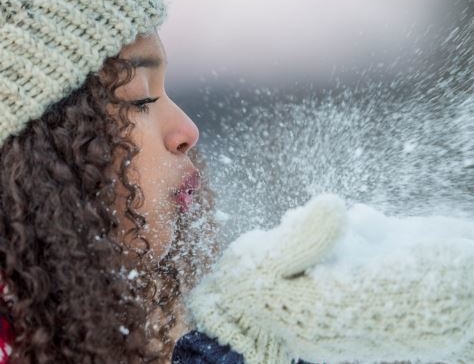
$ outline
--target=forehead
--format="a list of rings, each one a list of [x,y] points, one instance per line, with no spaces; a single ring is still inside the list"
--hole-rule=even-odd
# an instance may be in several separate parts
[[[166,59],[166,56],[163,45],[160,39],[156,30],[149,34],[143,35],[138,35],[135,41],[132,43],[123,47],[119,54],[121,58],[131,59],[132,58],[147,56],[154,56],[164,60]]]

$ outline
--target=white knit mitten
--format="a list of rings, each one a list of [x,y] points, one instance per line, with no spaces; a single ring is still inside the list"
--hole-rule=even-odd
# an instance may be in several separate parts
[[[297,335],[293,328],[303,323],[298,322],[299,318],[294,315],[295,304],[312,304],[315,298],[312,292],[306,289],[313,281],[302,273],[321,260],[341,236],[346,225],[346,214],[343,202],[335,196],[325,195],[311,201],[306,206],[287,212],[279,227],[269,231],[259,231],[255,230],[243,235],[231,244],[226,250],[212,273],[206,277],[194,290],[188,302],[188,306],[197,324],[198,329],[212,337],[218,337],[220,344],[230,344],[233,349],[243,354],[247,364],[289,364],[294,354],[284,342],[288,335]],[[311,313],[309,318],[314,320]]]
[[[243,354],[247,364],[289,364],[292,358],[300,358],[310,362],[335,364],[341,362],[376,363],[406,360],[416,363],[474,364],[474,248],[472,240],[451,241],[449,245],[442,241],[429,241],[407,247],[408,253],[385,256],[376,263],[344,266],[336,263],[331,251],[346,226],[346,213],[342,202],[334,196],[322,196],[311,201],[305,206],[287,213],[278,227],[269,231],[255,231],[245,234],[230,245],[212,273],[199,284],[190,297],[189,307],[197,323],[198,329]]]

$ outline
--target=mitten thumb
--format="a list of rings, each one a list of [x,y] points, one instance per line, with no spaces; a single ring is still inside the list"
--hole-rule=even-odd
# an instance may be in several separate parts
[[[343,235],[346,229],[347,221],[346,209],[342,200],[335,195],[323,194],[313,198],[303,206],[288,211],[282,218],[281,223],[275,230],[275,234],[278,238],[274,245],[269,264],[273,265],[275,270],[285,278],[297,275],[312,267],[325,258],[330,250]]]

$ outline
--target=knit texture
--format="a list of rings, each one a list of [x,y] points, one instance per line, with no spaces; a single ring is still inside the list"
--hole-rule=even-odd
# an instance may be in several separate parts
[[[342,201],[333,196],[322,196],[310,202],[304,207],[289,212],[284,217],[280,226],[270,231],[253,231],[242,236],[230,245],[220,260],[214,272],[204,279],[193,292],[187,302],[199,330],[212,337],[217,337],[221,345],[229,344],[235,350],[243,354],[246,364],[287,364],[298,355],[286,343],[286,335],[282,334],[281,329],[287,329],[290,336],[294,327],[301,324],[293,319],[291,312],[292,307],[281,305],[281,300],[290,294],[296,303],[301,300],[304,308],[314,301],[306,295],[307,281],[294,278],[324,258],[329,249],[342,234],[345,226],[345,212]],[[289,286],[285,285],[287,280],[293,283]]]
[[[146,33],[162,23],[166,14],[166,9],[162,0],[0,0],[0,145],[8,135],[18,133],[24,126],[28,120],[39,118],[50,104],[54,103],[66,96],[83,83],[88,73],[98,71],[107,57],[116,55],[124,45],[132,43],[138,33]]]
[[[386,258],[378,264],[336,271],[332,265],[322,265],[310,273],[307,295],[311,295],[313,313],[319,312],[317,318],[305,324],[298,332],[302,338],[291,337],[288,341],[289,346],[298,346],[300,356],[308,360],[320,359],[324,361],[337,363],[349,359],[357,359],[360,364],[382,361],[391,362],[405,360],[414,363],[474,363],[474,240],[448,243],[433,241],[414,246],[410,251],[409,259],[401,261],[398,256]],[[304,306],[295,306],[292,315],[296,320],[312,319],[304,311]],[[292,299],[280,300],[280,304],[291,305]]]
[[[289,363],[291,358],[300,358],[310,362],[327,363],[356,362],[360,364],[390,362],[474,364],[474,240],[467,239],[456,241],[430,241],[413,245],[407,259],[395,254],[380,260],[379,264],[354,266],[343,269],[332,261],[331,249],[343,232],[346,221],[344,209],[335,197],[326,196],[317,198],[306,206],[291,212],[284,217],[280,226],[270,231],[255,231],[245,234],[230,245],[213,272],[198,285],[188,303],[199,330],[219,339],[221,345],[229,344],[244,355],[246,364]]]

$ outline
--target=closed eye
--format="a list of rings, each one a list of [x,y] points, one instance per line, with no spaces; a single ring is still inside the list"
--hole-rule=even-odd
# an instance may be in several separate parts
[[[160,97],[155,97],[157,98],[147,98],[139,100],[133,101],[130,103],[134,106],[135,106],[138,112],[147,112],[149,111],[149,107],[148,104],[156,102],[159,98]]]

